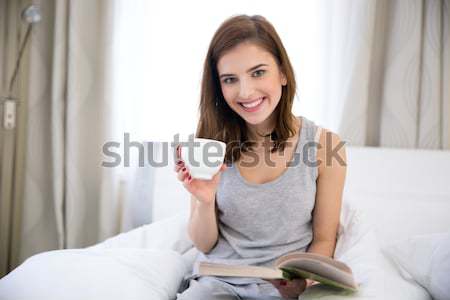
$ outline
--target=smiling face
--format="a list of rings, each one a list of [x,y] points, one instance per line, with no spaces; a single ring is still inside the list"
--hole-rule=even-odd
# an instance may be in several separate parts
[[[250,42],[245,42],[238,45],[227,52],[218,60],[217,67],[222,93],[228,106],[246,121],[248,127],[260,133],[266,133],[271,130],[274,125],[273,113],[280,100],[282,93],[282,86],[287,84],[286,78],[280,69],[275,59],[272,54],[260,47]]]

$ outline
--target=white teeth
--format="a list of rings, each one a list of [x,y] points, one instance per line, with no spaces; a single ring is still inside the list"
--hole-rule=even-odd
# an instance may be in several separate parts
[[[260,104],[263,100],[263,98],[259,98],[261,99],[248,103],[241,103],[244,107],[248,108],[252,108]]]

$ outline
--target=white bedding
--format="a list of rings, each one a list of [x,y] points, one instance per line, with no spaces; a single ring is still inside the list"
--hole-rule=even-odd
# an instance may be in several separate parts
[[[30,299],[53,299],[156,299],[163,300],[174,299],[183,275],[190,273],[197,251],[186,236],[187,213],[163,221],[142,227],[110,239],[94,247],[85,249],[54,251],[34,256],[10,274],[0,281],[0,299]],[[365,218],[361,214],[344,203],[336,252],[336,258],[346,262],[354,271],[357,282],[361,284],[360,292],[355,295],[346,296],[352,298],[374,296],[377,292],[371,288],[377,267],[375,257],[377,249],[372,228],[364,222]],[[317,299],[317,297],[337,297],[336,292],[316,287],[303,295],[300,299]],[[159,249],[153,251],[147,248]],[[409,298],[413,300],[424,298]]]
[[[378,269],[374,276],[374,280],[367,286],[365,286],[359,293],[349,294],[344,292],[340,292],[322,287],[313,286],[308,289],[301,295],[299,299],[306,300],[320,299],[323,300],[342,300],[346,299],[353,300],[366,300],[370,299],[383,300],[432,300],[428,292],[414,282],[408,282],[402,278],[392,263],[384,256],[379,253],[377,256],[377,263]]]
[[[450,152],[438,151],[420,151],[348,147],[349,173],[347,177],[345,199],[366,216],[354,218],[351,210],[342,218],[341,237],[336,249],[336,257],[346,262],[352,267],[361,286],[360,292],[350,295],[330,290],[320,286],[312,286],[299,299],[354,300],[372,299],[389,300],[431,300],[429,293],[413,280],[405,280],[392,262],[379,251],[378,246],[384,247],[397,241],[414,235],[444,232],[450,228],[448,214],[450,207]],[[186,227],[188,214],[186,212],[171,218],[138,228],[127,233],[119,235],[88,249],[54,251],[34,256],[7,276],[0,280],[0,300],[41,299],[146,299],[165,300],[175,298],[174,287],[178,285],[182,275],[191,270],[197,251],[187,237]],[[167,190],[174,191],[180,188],[172,185],[173,174],[171,169],[167,174],[167,186],[160,186],[159,191],[164,196]],[[180,211],[181,193],[166,193],[172,195],[174,206],[170,206],[170,211]],[[164,272],[168,275],[167,280],[152,280]],[[172,202],[162,196],[160,202]],[[172,266],[166,270],[160,268],[168,264]]]
[[[198,250],[193,247],[186,234],[187,212],[160,222],[142,227],[127,233],[119,235],[91,248],[48,252],[34,256],[0,281],[0,299],[97,299],[150,299],[167,300],[175,298],[177,288],[184,274],[189,273]],[[301,300],[318,299],[347,299],[358,300],[368,299],[397,300],[401,299],[416,300],[430,300],[428,293],[415,283],[404,280],[391,262],[382,255],[378,248],[372,228],[363,213],[350,207],[345,201],[339,231],[339,238],[336,248],[336,258],[346,262],[354,271],[356,279],[361,285],[358,293],[350,294],[328,289],[322,286],[313,286],[300,296]]]
[[[182,257],[178,252],[171,250],[133,249],[126,248],[103,249],[81,249],[50,251],[32,257],[0,281],[0,300],[81,300],[97,300],[101,299],[110,300],[147,300],[151,299],[165,300],[174,299],[183,274],[187,272],[187,268]]]
[[[344,202],[339,231],[340,237],[336,246],[335,258],[345,262],[352,268],[355,278],[360,285],[359,291],[356,293],[341,292],[321,286],[313,286],[308,289],[301,295],[299,299],[304,300],[312,300],[316,299],[331,300],[341,300],[345,299],[358,300],[370,299],[389,300],[432,300],[428,293],[414,282],[409,282],[404,280],[393,263],[380,251],[378,242],[374,230],[375,226],[371,220],[361,208],[354,204],[355,198],[352,202]]]

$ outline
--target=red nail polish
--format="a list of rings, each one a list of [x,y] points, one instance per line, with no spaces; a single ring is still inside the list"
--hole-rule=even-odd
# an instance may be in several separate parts
[[[182,170],[183,172],[187,170],[186,169],[185,166]]]
[[[188,179],[191,180],[192,178],[193,177],[189,176]]]

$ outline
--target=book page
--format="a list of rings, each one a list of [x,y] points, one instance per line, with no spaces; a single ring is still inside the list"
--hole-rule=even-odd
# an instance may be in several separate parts
[[[350,273],[351,274],[352,272],[350,268],[345,264],[341,262],[325,256],[313,253],[301,252],[293,252],[285,255],[276,260],[274,264],[276,268],[279,268],[285,261],[294,259],[296,260],[307,259],[319,261],[332,266],[344,272]]]
[[[282,271],[283,270],[285,274],[285,278],[291,279],[292,278],[308,278],[323,284],[330,286],[347,290],[353,292],[357,291],[358,287],[356,285],[347,283],[343,283],[340,281],[333,280],[325,277],[323,277],[314,273],[302,270],[295,268],[286,267],[282,267]]]
[[[200,262],[199,265],[199,274],[209,276],[242,277],[250,277],[268,279],[282,279],[283,275],[281,270],[277,270],[265,267],[253,266],[241,266],[218,264],[214,263]]]
[[[277,268],[293,268],[315,274],[333,281],[352,287],[357,287],[353,277],[351,269],[344,263],[322,255],[313,253],[297,252],[293,252],[280,257],[275,263]]]
[[[290,260],[286,260],[278,267],[283,268],[293,268],[316,274],[322,277],[324,277],[333,281],[339,282],[349,286],[355,286],[352,274],[341,270],[332,265],[316,260],[308,258],[303,258],[299,259],[293,258]]]

